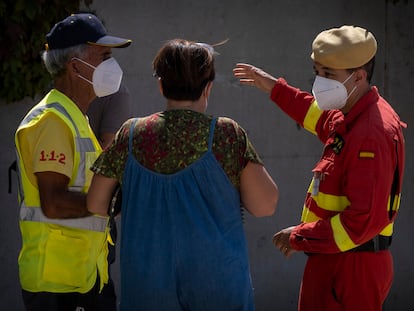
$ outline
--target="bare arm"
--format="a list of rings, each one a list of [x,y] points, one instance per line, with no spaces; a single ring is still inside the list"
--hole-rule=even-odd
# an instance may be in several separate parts
[[[105,216],[107,216],[107,212],[115,189],[118,184],[118,180],[113,178],[109,178],[99,174],[95,174],[88,192],[87,199],[87,207],[90,212],[93,213]]]
[[[235,77],[239,79],[240,83],[243,84],[254,86],[266,93],[270,94],[271,91],[276,83],[277,79],[259,68],[253,66],[249,64],[238,63],[234,69],[233,68],[233,73]]]
[[[257,217],[268,216],[272,215],[275,211],[279,196],[278,187],[263,165],[251,162],[250,161],[243,170],[241,174],[240,188],[241,198],[245,208],[253,215]]]
[[[67,176],[59,173],[49,171],[47,172],[42,172],[36,173],[37,180],[39,189],[39,193],[42,211],[48,218],[76,218],[85,217],[90,215],[86,207],[86,195],[83,193],[71,191],[68,189],[69,179]]]

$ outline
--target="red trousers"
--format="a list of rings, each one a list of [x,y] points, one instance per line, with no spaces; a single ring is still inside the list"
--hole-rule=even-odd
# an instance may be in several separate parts
[[[378,311],[382,310],[382,306],[390,290],[393,278],[393,262],[391,254],[389,250],[375,252],[350,252],[335,254],[313,254],[309,255],[304,272],[300,293],[298,311]]]

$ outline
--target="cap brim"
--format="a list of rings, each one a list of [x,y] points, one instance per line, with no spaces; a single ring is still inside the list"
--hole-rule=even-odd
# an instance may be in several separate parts
[[[92,42],[88,41],[87,43],[91,45],[103,46],[108,47],[117,48],[121,48],[128,47],[132,42],[132,40],[128,39],[110,36],[104,36],[100,38],[95,42]]]

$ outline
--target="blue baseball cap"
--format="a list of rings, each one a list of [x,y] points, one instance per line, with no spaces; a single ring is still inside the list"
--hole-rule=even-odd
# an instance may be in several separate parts
[[[106,30],[102,23],[95,15],[88,13],[82,13],[78,14],[73,14],[61,21],[55,24],[46,37],[47,44],[45,48],[49,50],[56,49],[62,49],[82,44],[86,44],[111,47],[116,48],[121,48],[129,46],[132,41],[128,39],[111,36],[108,35]]]

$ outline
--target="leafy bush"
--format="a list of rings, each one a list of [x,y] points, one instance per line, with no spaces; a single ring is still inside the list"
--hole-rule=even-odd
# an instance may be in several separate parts
[[[54,24],[72,13],[79,11],[81,0],[4,0],[0,2],[0,72],[0,98],[8,102],[12,102],[22,99],[27,96],[33,97],[37,94],[44,91],[50,80],[50,76],[43,65],[40,56],[45,47],[46,40],[45,36]],[[93,0],[82,0],[88,8]]]

